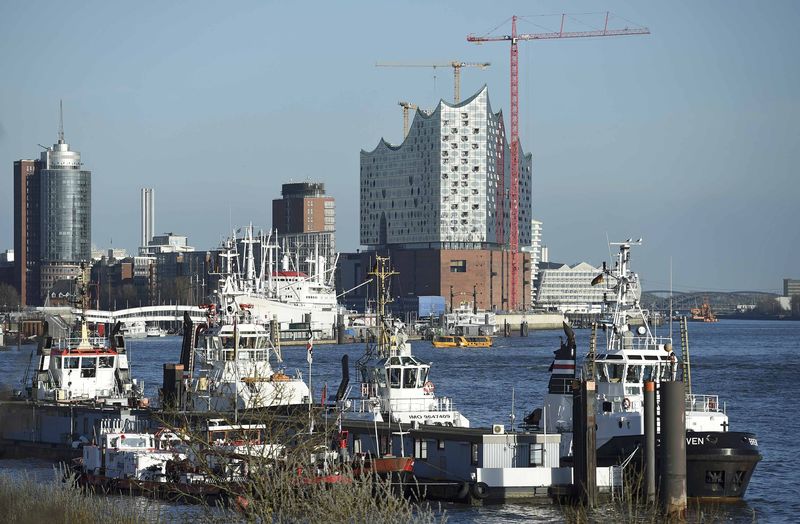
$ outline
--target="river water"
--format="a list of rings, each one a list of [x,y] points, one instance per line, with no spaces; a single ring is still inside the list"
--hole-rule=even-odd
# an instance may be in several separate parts
[[[693,393],[718,394],[727,407],[732,430],[756,433],[764,459],[758,465],[742,504],[700,509],[730,522],[796,522],[800,511],[798,466],[791,462],[797,455],[800,421],[797,408],[800,392],[800,321],[745,321],[723,320],[715,324],[692,323],[689,327],[689,340],[692,359]],[[529,337],[497,338],[492,349],[435,349],[427,342],[413,342],[414,355],[433,363],[431,374],[438,395],[453,397],[457,409],[469,418],[472,426],[489,426],[494,423],[510,424],[513,397],[515,417],[519,421],[540,404],[546,391],[549,367],[561,333],[557,331],[532,331]],[[156,389],[161,381],[163,363],[177,361],[180,351],[180,337],[129,340],[129,352],[134,377],[145,380],[147,395],[156,398]],[[479,508],[445,505],[449,522],[562,521],[564,516],[555,507],[520,504],[508,504]],[[346,352],[351,358],[351,380],[355,378],[352,365],[363,352],[363,345],[315,345],[311,381],[317,399],[325,383],[333,394],[341,378],[341,358]],[[0,352],[0,388],[18,388],[34,348],[29,347]],[[283,346],[283,365],[288,373],[300,369],[308,382],[305,346]],[[0,461],[0,472],[26,470],[49,472],[50,465],[33,461]],[[580,349],[588,348],[589,330],[576,330],[577,342]]]

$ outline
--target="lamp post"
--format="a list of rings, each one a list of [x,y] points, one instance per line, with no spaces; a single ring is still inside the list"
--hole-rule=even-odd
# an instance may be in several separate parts
[[[21,347],[21,332],[22,326],[21,311],[21,307],[19,303],[18,305],[17,328],[17,334],[18,332],[17,341],[17,350],[19,351]]]

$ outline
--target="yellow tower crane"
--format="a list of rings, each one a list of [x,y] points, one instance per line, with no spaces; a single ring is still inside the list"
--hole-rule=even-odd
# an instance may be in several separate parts
[[[399,101],[398,105],[402,107],[403,113],[403,138],[407,137],[408,133],[409,125],[409,110],[416,110],[418,106],[412,103],[404,101]]]
[[[453,69],[454,81],[454,103],[458,104],[460,101],[460,74],[462,67],[477,67],[481,69],[485,69],[491,65],[489,62],[479,63],[455,61],[443,63],[410,63],[382,62],[376,63],[376,67],[426,67],[435,69],[439,68],[450,67]]]

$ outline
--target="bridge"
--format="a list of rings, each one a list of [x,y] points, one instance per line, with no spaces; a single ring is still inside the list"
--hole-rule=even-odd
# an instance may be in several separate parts
[[[180,305],[159,305],[157,306],[147,306],[123,309],[114,311],[92,310],[86,310],[86,317],[88,322],[99,323],[114,323],[118,321],[129,323],[136,321],[153,322],[179,322],[183,320],[184,312],[188,313],[193,322],[206,322],[206,311],[196,306]],[[79,316],[81,311],[75,308],[65,307],[38,307],[37,310],[47,316],[60,316],[64,318],[73,318]]]
[[[672,299],[672,310],[688,310],[702,304],[707,300],[714,311],[723,314],[736,312],[738,305],[755,305],[766,299],[777,296],[776,294],[762,291],[733,291],[729,292],[713,291],[686,292],[674,291]],[[644,308],[665,311],[669,310],[670,290],[651,290],[643,291],[641,300]]]

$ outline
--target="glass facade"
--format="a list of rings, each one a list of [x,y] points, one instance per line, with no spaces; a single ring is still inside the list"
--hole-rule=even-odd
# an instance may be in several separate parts
[[[91,172],[73,169],[44,169],[40,174],[41,257],[44,262],[62,261],[75,262],[91,260]]]
[[[469,99],[452,106],[442,101],[432,113],[417,112],[407,136],[401,145],[393,146],[382,140],[373,152],[361,152],[361,243],[365,245],[440,243],[500,244],[508,241],[510,171],[510,155],[501,114],[492,112],[488,95],[488,89],[484,87]],[[522,154],[520,158],[520,245],[530,243],[531,199],[531,156]]]

